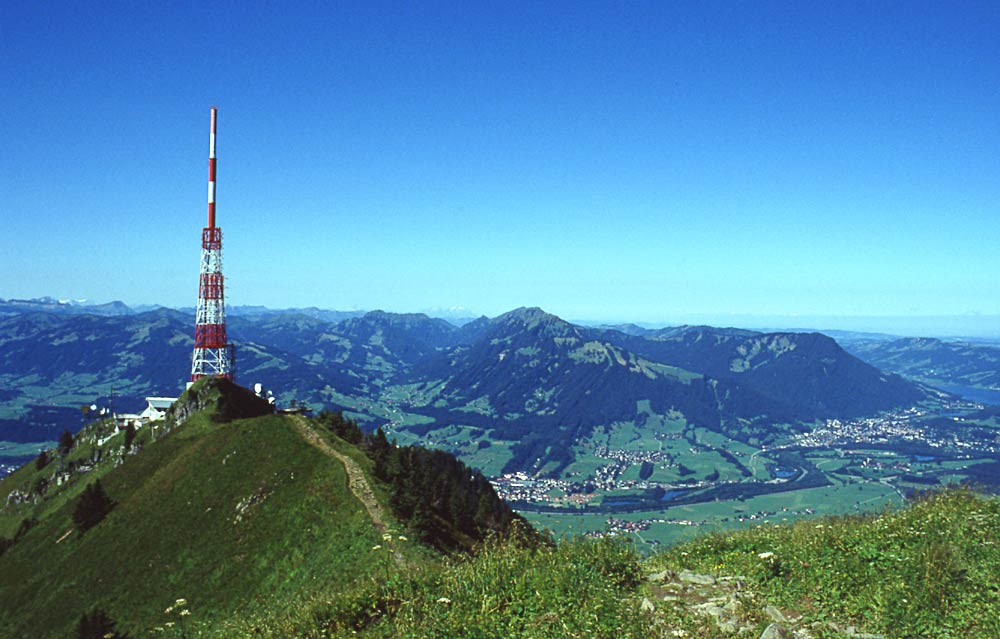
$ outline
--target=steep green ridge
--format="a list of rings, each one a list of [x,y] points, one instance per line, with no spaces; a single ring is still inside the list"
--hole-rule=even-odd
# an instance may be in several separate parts
[[[435,553],[417,543],[424,531],[406,527],[393,514],[393,485],[379,480],[373,473],[375,465],[368,453],[334,435],[331,420],[343,429],[351,424],[339,418],[313,421],[270,415],[238,419],[271,411],[265,402],[223,379],[196,383],[169,411],[168,420],[141,428],[126,450],[123,433],[115,434],[110,423],[95,423],[79,433],[69,454],[47,451],[52,461],[42,467],[32,461],[0,483],[0,536],[6,540],[0,558],[0,636],[68,637],[82,614],[95,607],[105,611],[126,631],[138,635],[171,621],[212,632],[248,611],[278,611],[385,576],[389,561],[371,549],[380,545],[392,551],[394,571],[427,561]],[[84,533],[75,528],[73,514],[80,495],[98,481],[115,505],[107,516]],[[472,547],[487,530],[466,530],[438,517],[433,530],[455,543],[439,545],[452,550]],[[448,487],[466,501],[490,499],[469,481],[466,467],[461,479]],[[381,504],[378,523],[357,496],[359,482],[365,486],[363,498]],[[505,525],[518,518],[502,505],[489,487],[489,496],[506,511]],[[180,598],[186,603],[167,614],[163,612]],[[177,617],[182,608],[191,612],[182,620]]]
[[[346,489],[345,471],[295,435],[283,417],[265,417],[218,426],[198,417],[100,479],[117,505],[105,521],[82,535],[73,530],[71,501],[48,513],[0,558],[0,597],[5,603],[0,618],[0,636],[67,636],[83,611],[95,606],[103,608],[127,630],[147,630],[163,621],[163,612],[176,598],[187,598],[195,621],[204,622],[228,617],[258,597],[265,596],[279,606],[316,589],[336,589],[369,574],[374,568],[366,552],[380,538],[361,506]],[[69,489],[75,493],[94,478],[84,475]]]

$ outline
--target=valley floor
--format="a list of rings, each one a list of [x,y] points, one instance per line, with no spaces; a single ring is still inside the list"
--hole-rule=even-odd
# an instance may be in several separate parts
[[[752,446],[679,421],[649,419],[641,428],[632,423],[612,424],[576,448],[576,460],[556,478],[514,473],[492,478],[498,493],[534,524],[557,535],[628,536],[648,551],[711,532],[740,529],[760,524],[788,523],[823,516],[877,512],[903,504],[909,495],[955,483],[997,487],[1000,483],[1000,429],[995,419],[965,419],[958,416],[974,415],[978,407],[962,402],[891,412],[865,419],[829,420],[804,431],[793,432],[766,446]],[[432,442],[460,455],[477,447],[464,438],[461,428],[452,427],[427,436]]]

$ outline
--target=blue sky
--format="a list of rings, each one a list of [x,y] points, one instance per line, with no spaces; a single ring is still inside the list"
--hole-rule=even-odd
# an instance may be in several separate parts
[[[196,302],[200,228],[205,224],[209,106],[219,105],[218,221],[224,230],[228,303],[405,311],[460,306],[489,315],[532,304],[568,318],[673,323],[696,317],[745,324],[800,318],[961,316],[986,332],[1000,332],[1000,3],[847,2],[215,3],[53,3],[5,3],[0,10],[0,218],[0,297],[61,297],[191,306]]]

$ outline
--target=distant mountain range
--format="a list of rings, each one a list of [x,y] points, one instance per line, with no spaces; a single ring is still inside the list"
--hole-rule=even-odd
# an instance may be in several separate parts
[[[706,327],[683,327],[643,331],[580,327],[536,308],[522,308],[492,319],[484,317],[459,325],[421,314],[345,313],[307,309],[284,311],[246,307],[230,312],[229,333],[237,345],[238,378],[245,384],[262,383],[284,402],[296,401],[345,410],[371,427],[385,424],[418,437],[449,424],[473,430],[480,439],[508,442],[507,470],[560,469],[573,460],[573,448],[598,427],[619,422],[643,423],[652,416],[668,416],[745,441],[766,441],[776,428],[832,417],[851,417],[914,404],[936,395],[927,388],[865,363],[840,348],[832,338],[813,333],[768,333]],[[139,410],[146,395],[176,395],[182,390],[188,375],[193,330],[191,314],[165,308],[139,313],[94,315],[68,311],[82,307],[50,301],[26,304],[30,310],[14,311],[9,300],[0,321],[0,441],[52,440],[62,428],[82,425],[81,404],[106,403],[112,386],[117,410]]]
[[[80,315],[85,314],[105,316],[114,316],[132,314],[133,310],[123,303],[119,301],[97,304],[89,304],[84,300],[59,300],[49,297],[44,297],[24,300],[16,299],[4,300],[0,298],[0,315],[5,315],[29,312],[43,312],[70,315]]]
[[[991,391],[1000,395],[1000,347],[963,341],[946,341],[929,338],[904,338],[889,341],[864,339],[844,341],[845,348],[854,355],[877,367],[937,386],[949,389],[961,387]]]
[[[84,315],[115,316],[139,314],[157,310],[172,310],[193,315],[195,311],[194,307],[171,308],[160,305],[144,305],[131,307],[120,301],[95,304],[84,300],[60,300],[50,297],[0,300],[0,316],[34,312],[42,312],[66,315]],[[286,309],[271,309],[263,306],[249,305],[235,305],[227,307],[227,315],[232,316],[262,317],[271,315],[290,314],[299,314],[331,322],[338,322],[345,319],[363,316],[366,311],[341,311],[321,309],[314,307]]]

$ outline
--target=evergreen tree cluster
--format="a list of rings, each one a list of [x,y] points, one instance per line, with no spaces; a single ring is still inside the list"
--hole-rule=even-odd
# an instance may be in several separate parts
[[[130,639],[128,634],[116,631],[115,623],[106,612],[100,609],[94,609],[93,611],[83,614],[77,625],[77,639]]]
[[[367,438],[356,422],[350,419],[344,418],[341,411],[324,411],[316,418],[335,435],[351,444],[362,448],[366,448],[365,443]]]
[[[0,537],[0,555],[2,555],[10,548],[19,541],[28,530],[38,523],[38,520],[34,518],[26,518],[21,521],[18,529],[13,538],[9,539],[4,537]]]
[[[86,486],[76,505],[73,515],[73,519],[78,529],[81,533],[85,532],[102,521],[116,504],[105,492],[99,480],[91,484]]]
[[[361,448],[374,463],[376,476],[391,486],[390,505],[396,517],[420,535],[422,541],[446,550],[469,549],[475,544],[491,536],[506,536],[530,529],[529,525],[500,499],[486,477],[465,465],[449,453],[412,446],[401,447],[389,442],[381,428],[370,434],[363,433],[356,423],[337,413],[322,413],[318,419],[339,437]]]

